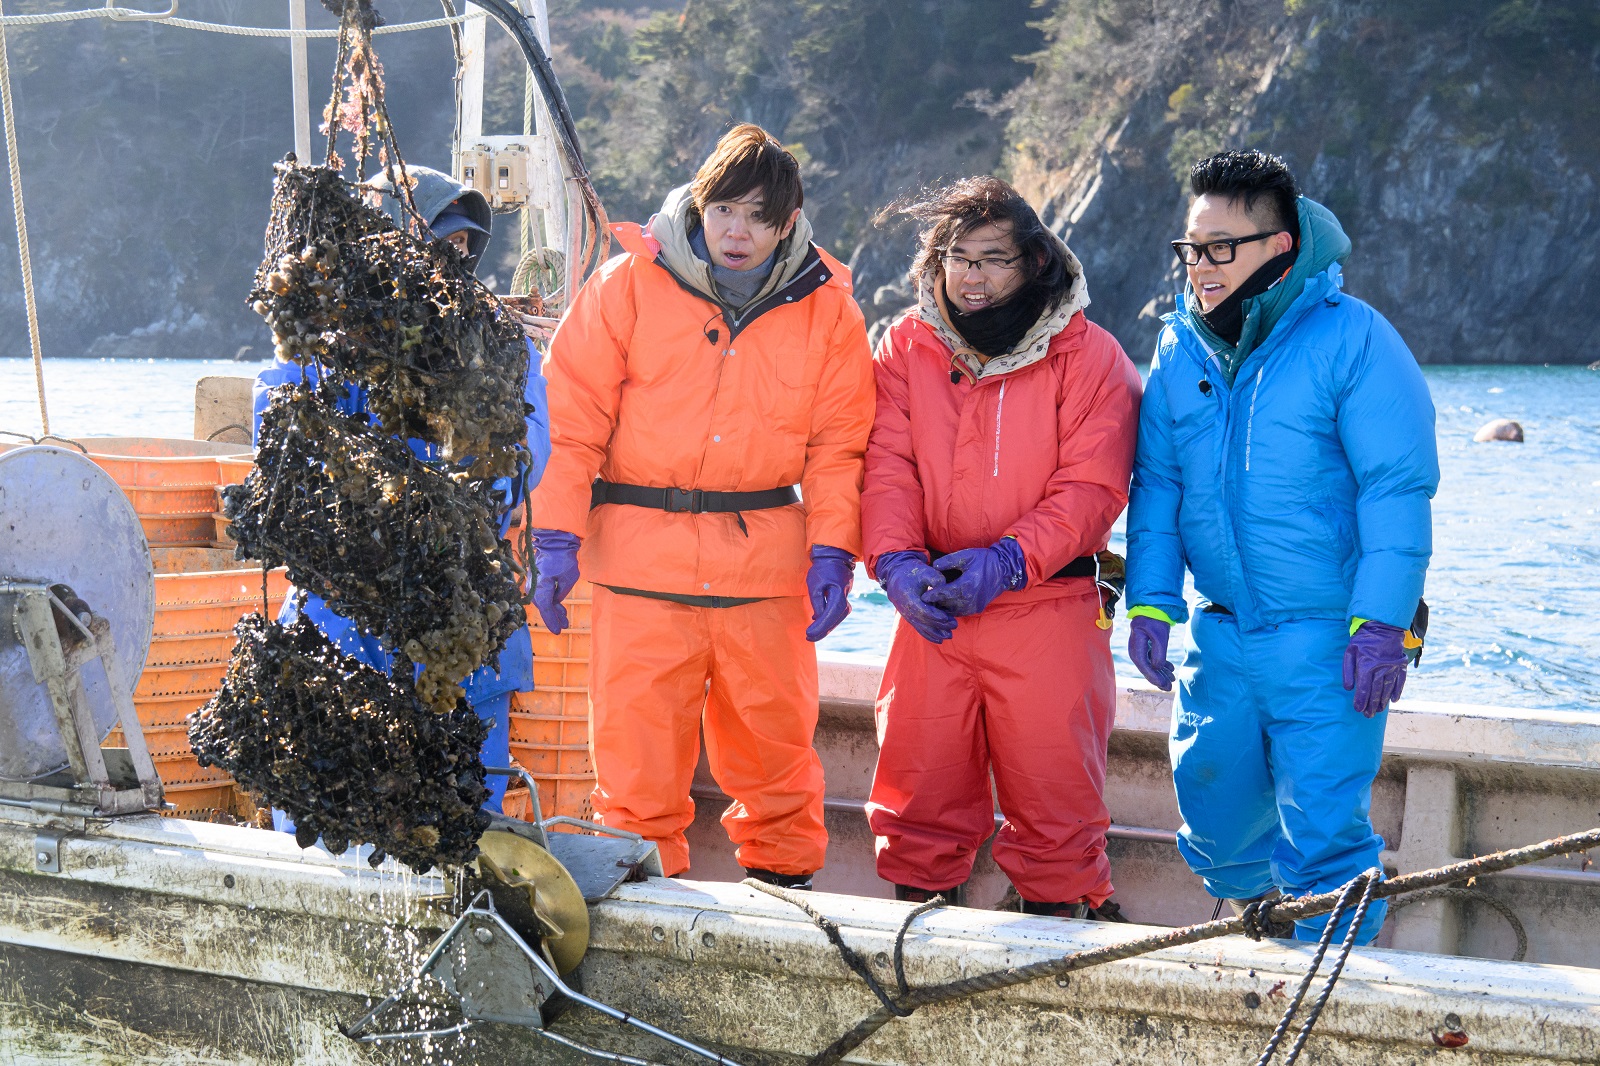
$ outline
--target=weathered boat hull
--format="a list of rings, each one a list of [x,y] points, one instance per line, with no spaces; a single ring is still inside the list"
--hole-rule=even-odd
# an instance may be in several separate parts
[[[1600,825],[1600,720],[1593,715],[1406,701],[1390,712],[1383,767],[1374,788],[1372,820],[1389,845],[1384,861],[1392,873],[1431,869],[1463,858],[1527,844]],[[1179,823],[1166,744],[1172,698],[1139,682],[1123,682],[1110,749],[1106,795],[1113,822],[1109,843],[1118,902],[1137,920],[1172,926],[1208,920],[1215,904],[1184,865],[1172,842]],[[873,707],[882,662],[822,662],[822,708],[816,743],[826,770],[830,843],[826,865],[816,879],[819,890],[882,897],[892,889],[875,873],[873,843],[863,812],[877,752]],[[1584,966],[1600,965],[1600,874],[1579,854],[1480,880],[1471,890],[1507,905],[1528,931],[1528,961]],[[1458,898],[1412,904],[1392,916],[1378,943],[1420,951],[1510,959],[1516,947],[1514,932],[1501,913],[1489,905]],[[703,761],[696,776],[697,818],[690,832],[693,868],[689,876],[707,880],[738,880],[742,875],[718,818],[727,802]],[[969,902],[987,908],[1000,900],[1009,885],[984,848],[969,886]]]
[[[39,870],[34,826],[0,822],[0,1061],[11,1063],[297,1063],[574,1061],[532,1032],[490,1025],[435,1042],[433,1049],[357,1046],[336,1029],[405,977],[449,917],[424,897],[445,892],[446,884],[297,849],[289,837],[264,831],[135,817],[60,842],[60,872]],[[592,908],[593,943],[581,975],[588,993],[672,1030],[720,1045],[742,1063],[793,1061],[827,1044],[875,1003],[811,922],[787,904],[737,885],[652,879]],[[1039,982],[899,1020],[863,1046],[852,1061],[893,1064],[1054,1062],[1247,1063],[1265,1040],[1310,953],[1301,946],[1233,937],[1086,971],[1065,982]],[[1470,1039],[1461,1061],[1510,1064],[1593,1061],[1600,1056],[1600,971],[1473,960],[1372,949],[1356,953],[1313,1040],[1320,1061],[1399,1066],[1435,1053],[1434,1033],[1460,1027]],[[951,979],[1138,935],[1142,930],[962,909],[923,916],[907,943],[907,972],[912,984]],[[818,894],[815,902],[840,923],[849,941],[882,969],[906,906],[886,901]],[[684,1058],[576,1008],[557,1024],[573,1036],[668,1063]]]

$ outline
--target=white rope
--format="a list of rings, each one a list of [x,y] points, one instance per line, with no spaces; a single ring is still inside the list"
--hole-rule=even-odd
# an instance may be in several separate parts
[[[0,16],[0,27],[40,25],[98,18],[131,19],[186,29],[241,36],[273,38],[338,38],[339,29],[304,29],[240,26],[177,18],[150,18],[148,13],[129,8],[114,7],[62,12],[22,15]],[[482,9],[460,15],[423,21],[381,26],[373,30],[374,34],[382,34],[441,28],[488,16]]]
[[[0,4],[0,109],[3,113],[10,183],[13,202],[30,343],[34,365],[42,427],[45,435],[50,434],[43,375],[42,356],[32,272],[16,138],[12,93],[4,27],[3,4]]]

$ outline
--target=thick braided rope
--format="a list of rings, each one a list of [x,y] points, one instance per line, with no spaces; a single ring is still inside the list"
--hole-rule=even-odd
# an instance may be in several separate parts
[[[4,29],[3,4],[0,4],[0,105],[3,109],[8,166],[31,351],[35,372],[40,414],[43,434],[50,435],[42,363],[42,351],[38,323],[37,308],[26,223],[8,58]]]
[[[911,1010],[1016,985],[1244,931],[1243,919],[1235,917],[1166,931],[1121,944],[1075,952],[1058,958],[914,990],[896,1003],[899,1010]],[[1374,885],[1371,898],[1386,898],[1514,868],[1551,857],[1600,847],[1600,827],[1583,833],[1559,837],[1523,848],[1499,852],[1434,869],[1407,874]],[[834,1066],[896,1016],[882,1008],[861,1019],[853,1028],[809,1060],[807,1066]],[[1281,902],[1272,909],[1278,920],[1296,920],[1327,914],[1337,906],[1348,885],[1335,891]]]
[[[836,923],[813,908],[795,894],[753,878],[749,878],[741,882],[746,886],[778,898],[802,910],[827,937],[847,966],[861,978],[880,1002],[882,1009],[894,1016],[909,1017],[912,1011],[900,1007],[882,987],[866,962],[860,955],[845,943]]]
[[[337,38],[339,29],[303,29],[240,26],[179,18],[152,18],[149,13],[129,8],[114,7],[62,12],[22,15],[0,16],[0,27],[41,25],[99,18],[156,23],[178,28],[240,36],[271,38]],[[441,28],[460,24],[468,20],[487,17],[487,13],[480,10],[456,16],[376,27],[372,33],[382,34]]]
[[[1319,995],[1310,1010],[1294,1044],[1284,1061],[1284,1066],[1295,1066],[1308,1040],[1315,1025],[1326,1005],[1355,945],[1360,929],[1372,900],[1375,887],[1382,879],[1382,870],[1374,870],[1364,875],[1365,881],[1362,893],[1347,931],[1344,943]],[[1331,931],[1338,923],[1337,916],[1331,916],[1325,929]]]
[[[1255,1066],[1267,1066],[1279,1048],[1325,958],[1337,925],[1352,898],[1360,888],[1363,901],[1370,900],[1371,885],[1381,878],[1381,872],[1374,871],[1371,876],[1364,875],[1344,886],[1339,901],[1330,913],[1318,942],[1313,958],[1266,1046],[1256,1061]],[[1352,947],[1360,926],[1352,921],[1346,940]],[[1297,1049],[1289,1056],[1289,1064],[1299,1055]],[[1302,1032],[1302,1039],[1309,1034],[1309,1024]],[[1324,991],[1331,991],[1331,982]],[[1339,968],[1344,964],[1341,957]]]

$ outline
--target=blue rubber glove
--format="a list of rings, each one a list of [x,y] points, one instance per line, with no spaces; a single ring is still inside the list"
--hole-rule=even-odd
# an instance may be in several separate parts
[[[1162,620],[1145,616],[1132,617],[1128,649],[1129,658],[1145,679],[1163,691],[1171,691],[1175,675],[1175,668],[1168,658],[1168,645],[1171,626]]]
[[[1369,720],[1401,696],[1406,678],[1407,659],[1403,645],[1404,630],[1378,622],[1369,620],[1362,623],[1351,637],[1345,653],[1343,665],[1343,683],[1346,690],[1354,690],[1354,708]]]
[[[889,599],[902,617],[923,637],[932,643],[939,644],[951,638],[957,625],[955,617],[923,599],[927,591],[945,586],[945,579],[939,571],[930,566],[924,553],[916,551],[898,551],[879,556],[876,567],[876,574]]]
[[[934,560],[932,565],[939,571],[961,571],[960,577],[924,594],[926,602],[939,606],[957,616],[977,614],[983,610],[1002,592],[1020,589],[1026,584],[1026,566],[1023,552],[1016,540],[1008,537],[987,548],[975,548],[958,551]]]
[[[545,529],[534,529],[536,581],[533,601],[546,627],[554,634],[560,634],[570,623],[563,602],[580,579],[576,555],[580,545],[579,538],[568,532]]]
[[[823,545],[813,545],[810,549],[811,566],[807,574],[806,583],[814,618],[806,633],[806,640],[813,642],[820,641],[850,613],[849,595],[854,575],[854,557],[843,550]]]

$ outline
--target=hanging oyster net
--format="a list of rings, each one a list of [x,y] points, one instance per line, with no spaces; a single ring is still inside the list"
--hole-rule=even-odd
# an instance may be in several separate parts
[[[480,806],[488,797],[478,753],[488,728],[464,702],[445,714],[418,713],[411,693],[389,676],[339,651],[303,616],[285,627],[252,613],[235,626],[238,642],[219,693],[191,723],[191,742],[202,766],[219,765],[229,770],[241,786],[266,796],[295,821],[297,842],[308,848],[319,838],[336,855],[356,841],[375,845],[368,861],[376,867],[388,853],[420,872],[440,863],[463,863],[471,858],[489,819]]]
[[[498,536],[498,504],[489,485],[467,477],[450,477],[417,458],[405,441],[373,432],[365,416],[343,414],[307,387],[281,389],[263,416],[257,465],[243,483],[225,489],[224,505],[239,552],[268,566],[285,566],[297,589],[323,597],[328,606],[422,668],[414,690],[424,704],[436,712],[449,711],[463,695],[458,681],[485,662],[497,664],[499,648],[527,621],[508,554]]]
[[[273,331],[278,356],[305,368],[305,384],[279,388],[263,420],[256,466],[242,484],[226,489],[223,503],[240,556],[286,567],[297,586],[378,639],[394,661],[390,676],[343,654],[304,619],[287,628],[259,618],[241,628],[226,684],[189,722],[195,754],[296,819],[302,845],[321,837],[333,851],[363,840],[419,869],[469,860],[488,818],[472,813],[485,797],[480,749],[486,729],[462,697],[461,680],[497,655],[525,619],[512,553],[497,531],[506,488],[527,466],[524,444],[528,357],[519,323],[474,277],[449,242],[430,239],[416,208],[383,103],[381,71],[369,37],[378,20],[369,0],[342,0],[340,48],[328,118],[327,165],[278,164],[264,256],[249,301]],[[394,188],[404,229],[344,177],[333,144],[341,128],[354,134],[358,171],[374,149]]]

